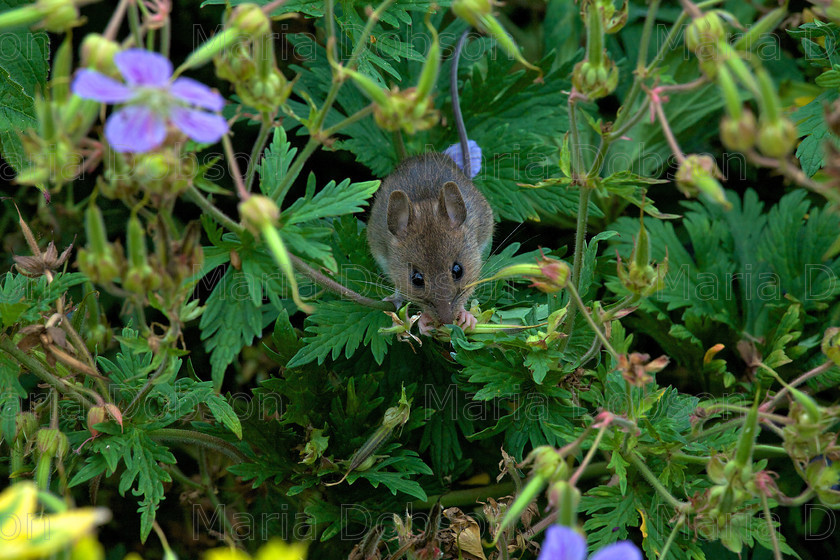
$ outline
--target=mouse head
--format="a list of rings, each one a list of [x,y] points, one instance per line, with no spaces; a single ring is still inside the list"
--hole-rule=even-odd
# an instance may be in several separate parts
[[[388,268],[388,272],[398,291],[442,323],[451,323],[474,289],[465,287],[479,278],[481,266],[480,250],[475,233],[469,229],[468,210],[458,184],[449,180],[440,188],[438,199],[428,199],[412,202],[403,190],[394,190],[390,196],[387,209],[387,228],[392,235]]]

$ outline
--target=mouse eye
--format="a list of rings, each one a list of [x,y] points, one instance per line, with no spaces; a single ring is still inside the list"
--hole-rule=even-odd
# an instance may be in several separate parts
[[[451,271],[453,279],[457,281],[461,279],[463,275],[463,267],[456,261],[452,266]]]
[[[423,274],[415,270],[411,273],[411,282],[414,287],[420,288],[424,287],[424,279]]]

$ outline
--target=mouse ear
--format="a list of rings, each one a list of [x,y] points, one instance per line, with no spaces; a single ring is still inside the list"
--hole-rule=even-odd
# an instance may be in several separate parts
[[[411,205],[406,193],[400,190],[394,190],[390,195],[387,210],[387,223],[389,231],[394,235],[399,237],[405,234],[407,229],[413,218]]]
[[[462,225],[466,219],[466,207],[460,190],[456,182],[448,181],[444,185],[440,193],[439,202],[442,217],[447,215],[451,228],[456,228]]]

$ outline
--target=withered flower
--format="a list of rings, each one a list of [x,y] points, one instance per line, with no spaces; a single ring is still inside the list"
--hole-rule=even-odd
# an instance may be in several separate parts
[[[13,256],[16,268],[22,274],[28,277],[35,278],[46,275],[51,282],[55,271],[64,265],[68,258],[73,246],[72,242],[59,256],[55,243],[51,241],[48,245],[46,251],[42,253],[31,230],[18,210],[20,227],[32,255],[28,256],[17,255]]]
[[[30,256],[17,255],[13,256],[16,268],[22,274],[32,278],[36,278],[45,275],[52,276],[56,270],[63,266],[67,260],[73,246],[72,242],[59,256],[55,243],[51,241],[48,245],[46,251],[42,253],[33,251],[34,255]]]
[[[619,368],[625,380],[630,384],[639,387],[641,387],[652,381],[651,373],[655,373],[665,368],[670,361],[668,357],[664,355],[650,362],[649,354],[635,353],[628,355],[624,354],[619,357]]]

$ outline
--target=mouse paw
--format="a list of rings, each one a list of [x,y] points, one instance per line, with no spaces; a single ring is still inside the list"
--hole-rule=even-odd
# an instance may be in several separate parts
[[[421,313],[420,317],[417,322],[420,335],[430,336],[435,329],[436,321],[429,314],[425,313]]]
[[[462,330],[472,330],[476,326],[478,321],[474,315],[465,309],[461,309],[458,313],[456,317],[455,324],[462,328]]]

